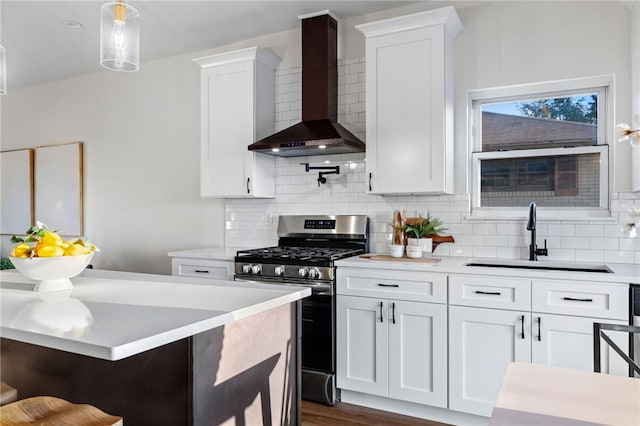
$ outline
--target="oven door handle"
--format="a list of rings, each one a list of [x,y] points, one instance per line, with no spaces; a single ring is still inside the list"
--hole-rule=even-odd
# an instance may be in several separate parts
[[[244,282],[256,284],[283,285],[289,286],[304,287],[311,288],[312,294],[325,295],[333,295],[333,289],[331,284],[320,283],[308,284],[288,282],[248,279],[238,277],[234,277],[234,281]]]

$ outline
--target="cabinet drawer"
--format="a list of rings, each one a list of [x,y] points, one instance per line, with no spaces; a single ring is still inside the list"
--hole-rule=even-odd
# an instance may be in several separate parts
[[[420,301],[439,303],[446,303],[447,291],[447,274],[388,270],[373,270],[354,268],[347,268],[337,267],[337,294],[371,297],[390,298],[399,300]]]
[[[496,277],[465,275],[451,275],[449,278],[449,303],[453,305],[471,306],[502,309],[521,310],[529,311],[531,307],[531,284],[529,279]]]
[[[231,279],[233,263],[231,261],[192,259],[184,259],[174,258],[172,261],[172,275],[203,278],[224,279]]]
[[[568,281],[532,280],[532,311],[537,312],[554,313],[567,315],[628,320],[628,285],[611,285],[595,284],[591,282]]]

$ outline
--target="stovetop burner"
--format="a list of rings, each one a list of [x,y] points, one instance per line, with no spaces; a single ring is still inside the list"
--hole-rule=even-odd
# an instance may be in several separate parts
[[[271,247],[238,251],[237,258],[250,258],[254,260],[260,260],[264,262],[286,260],[294,260],[306,262],[329,262],[362,253],[363,249],[325,247],[288,247],[277,246]]]

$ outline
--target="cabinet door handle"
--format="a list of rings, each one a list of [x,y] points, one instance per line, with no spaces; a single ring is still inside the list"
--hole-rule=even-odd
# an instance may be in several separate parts
[[[538,333],[537,340],[540,341],[541,341],[541,317],[538,317],[537,322]]]
[[[380,318],[380,322],[383,322],[383,302],[381,302],[383,301],[379,302],[379,308]]]
[[[372,173],[369,173],[369,182],[368,187],[369,185],[369,191],[372,191]]]
[[[249,178],[248,176],[246,185],[247,193],[248,194],[250,194],[250,177]]]
[[[521,322],[521,339],[525,339],[525,328],[524,330],[525,316],[523,315],[522,314],[520,318]]]
[[[490,295],[501,295],[501,292],[490,292],[477,290],[473,292],[477,294]]]
[[[207,274],[211,271],[205,270],[199,270],[197,269],[193,271],[196,273],[205,273]]]
[[[394,324],[396,323],[395,316],[395,303],[392,303],[392,323]]]
[[[593,302],[593,299],[589,298],[577,298],[567,297],[563,297],[563,300],[569,301],[588,302]]]
[[[400,286],[397,284],[390,284],[378,283],[378,286],[385,287],[394,287],[396,288]]]

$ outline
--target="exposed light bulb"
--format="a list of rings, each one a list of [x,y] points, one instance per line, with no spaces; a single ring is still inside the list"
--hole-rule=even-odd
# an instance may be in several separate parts
[[[106,68],[117,71],[135,71],[139,69],[139,15],[137,10],[119,0],[118,2],[107,3],[102,6],[101,11],[101,55],[100,64]]]

